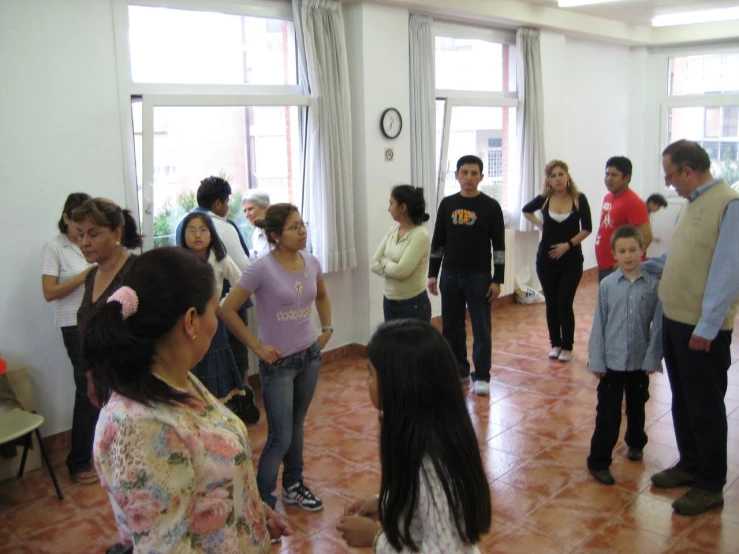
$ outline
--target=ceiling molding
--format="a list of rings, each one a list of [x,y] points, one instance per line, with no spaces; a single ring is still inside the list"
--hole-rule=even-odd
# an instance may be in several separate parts
[[[737,40],[737,22],[725,22],[655,28],[645,25],[632,24],[543,5],[513,0],[456,0],[452,3],[448,0],[342,0],[346,3],[367,3],[398,7],[417,13],[427,14],[444,20],[475,25],[492,25],[510,28],[529,26],[563,33],[570,36],[630,46],[664,46]]]

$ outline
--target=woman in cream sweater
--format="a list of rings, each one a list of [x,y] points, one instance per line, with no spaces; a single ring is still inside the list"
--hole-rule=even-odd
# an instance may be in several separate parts
[[[410,318],[431,321],[431,306],[426,290],[426,276],[428,268],[430,249],[430,236],[423,225],[430,217],[425,211],[425,202],[422,188],[405,185],[398,185],[392,189],[388,209],[391,216],[399,225],[394,225],[390,228],[372,259],[371,268],[373,272],[385,278],[383,309],[385,321],[404,318]]]

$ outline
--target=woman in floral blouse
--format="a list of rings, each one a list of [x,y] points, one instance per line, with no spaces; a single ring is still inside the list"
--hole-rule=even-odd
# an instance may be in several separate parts
[[[134,547],[134,552],[265,553],[270,551],[270,540],[291,533],[287,523],[259,500],[246,426],[226,408],[188,371],[205,355],[217,327],[218,300],[213,273],[208,263],[189,251],[175,247],[152,250],[134,261],[121,288],[93,313],[83,329],[83,352],[103,407],[95,433],[94,462],[103,487],[108,491],[123,544]]]

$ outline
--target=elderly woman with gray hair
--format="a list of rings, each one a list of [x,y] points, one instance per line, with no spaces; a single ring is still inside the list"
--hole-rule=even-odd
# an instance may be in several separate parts
[[[270,196],[265,192],[257,190],[251,190],[246,193],[242,200],[242,206],[245,217],[251,225],[254,225],[255,220],[264,217],[266,210],[270,204]],[[252,246],[250,253],[252,259],[256,259],[270,253],[269,244],[263,229],[255,226],[252,238]]]
[[[251,225],[255,227],[252,237],[252,241],[250,253],[250,257],[254,260],[270,253],[270,248],[269,243],[263,229],[259,228],[254,225],[255,220],[264,217],[267,209],[270,205],[270,197],[268,193],[257,189],[254,189],[247,192],[242,200],[242,206],[244,215]],[[310,236],[310,232],[308,229],[307,243],[305,251],[312,254],[312,246]],[[308,222],[304,223],[308,228]]]

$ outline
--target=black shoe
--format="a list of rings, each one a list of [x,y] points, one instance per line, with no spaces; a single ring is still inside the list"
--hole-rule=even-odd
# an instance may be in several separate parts
[[[636,461],[634,462],[641,461],[643,458],[643,450],[629,447],[627,451],[627,458],[632,461]]]
[[[590,474],[600,483],[606,485],[611,485],[615,484],[615,480],[609,469],[597,470],[589,469]]]

